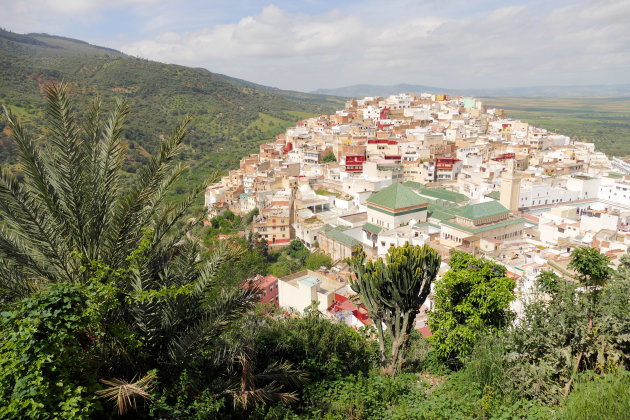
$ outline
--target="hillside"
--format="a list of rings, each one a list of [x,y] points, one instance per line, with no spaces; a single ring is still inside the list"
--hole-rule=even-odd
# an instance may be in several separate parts
[[[126,97],[132,107],[125,135],[128,141],[130,154],[126,166],[127,172],[134,172],[158,146],[162,136],[167,135],[187,112],[194,115],[183,158],[193,166],[177,190],[181,194],[195,181],[201,180],[215,169],[234,166],[240,157],[255,151],[260,143],[273,138],[300,119],[320,113],[331,113],[343,103],[342,99],[269,88],[212,73],[206,70],[166,64],[135,58],[114,50],[91,45],[81,41],[42,34],[22,35],[0,30],[0,103],[11,108],[34,127],[39,127],[44,115],[43,90],[47,83],[63,80],[70,83],[79,109],[83,111],[97,96],[103,99],[106,109],[110,109],[116,97]],[[15,164],[15,154],[4,130],[4,123],[0,120],[0,163]]]

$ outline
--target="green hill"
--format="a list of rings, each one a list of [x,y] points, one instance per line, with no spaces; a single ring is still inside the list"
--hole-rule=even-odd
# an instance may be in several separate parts
[[[34,127],[40,127],[44,114],[43,90],[47,83],[63,80],[71,84],[78,108],[82,110],[97,97],[102,98],[106,109],[110,109],[116,97],[126,97],[132,108],[125,135],[128,141],[130,154],[126,166],[127,171],[134,172],[158,146],[162,137],[168,134],[185,114],[193,113],[194,117],[183,158],[191,164],[191,169],[177,190],[181,194],[195,181],[201,180],[215,169],[233,167],[240,157],[256,151],[258,144],[271,139],[299,120],[313,115],[332,112],[343,104],[343,98],[279,90],[213,73],[206,70],[165,64],[132,57],[111,49],[91,45],[82,41],[42,34],[22,35],[0,30],[0,103],[13,109]],[[4,129],[4,124],[0,119],[0,164],[15,164],[15,153]]]

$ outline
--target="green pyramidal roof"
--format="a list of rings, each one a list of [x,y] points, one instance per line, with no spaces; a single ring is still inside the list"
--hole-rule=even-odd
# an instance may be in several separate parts
[[[475,204],[471,204],[461,207],[458,213],[459,216],[464,218],[471,219],[479,219],[505,213],[509,213],[510,211],[498,202],[493,200],[487,202]]]
[[[395,183],[372,195],[367,200],[368,204],[373,204],[394,210],[399,209],[427,204],[427,200],[421,197],[409,188],[400,183]]]
[[[468,201],[470,200],[466,195],[451,191],[437,188],[435,189],[423,188],[420,192],[421,195],[433,198],[440,199],[457,203]]]

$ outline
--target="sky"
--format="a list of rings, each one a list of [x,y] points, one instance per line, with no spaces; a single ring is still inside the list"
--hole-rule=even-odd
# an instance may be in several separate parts
[[[19,33],[41,32],[69,37],[120,50],[131,55],[158,61],[196,67],[270,86],[305,91],[359,84],[418,84],[451,89],[567,85],[629,84],[630,78],[630,0],[534,0],[530,1],[448,0],[336,0],[282,0],[271,3],[264,0],[170,0],[0,0],[0,27]]]

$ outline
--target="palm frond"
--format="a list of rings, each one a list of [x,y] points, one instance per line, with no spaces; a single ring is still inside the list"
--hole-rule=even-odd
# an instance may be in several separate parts
[[[0,230],[0,235],[5,246],[3,250],[7,253],[3,257],[15,259],[15,263],[49,280],[57,280],[57,269],[69,279],[69,271],[68,262],[64,256],[65,245],[58,238],[59,234],[46,211],[32,195],[21,186],[15,177],[4,168],[0,168],[0,211],[4,216],[6,227]],[[50,269],[42,270],[43,263],[36,261],[39,255],[47,259]],[[29,246],[24,245],[27,241]]]
[[[57,193],[58,201],[57,212],[62,218],[64,228],[72,233],[67,238],[73,242],[74,248],[84,252],[82,245],[86,242],[84,230],[87,224],[88,215],[84,208],[89,202],[84,195],[92,173],[90,166],[91,161],[90,156],[86,152],[86,147],[80,134],[79,128],[73,119],[67,83],[47,85],[46,92],[47,100],[48,122],[51,134],[49,143],[50,163],[54,166],[54,171],[49,171],[49,181]]]
[[[251,404],[271,402],[277,402],[290,403],[297,402],[298,398],[294,392],[284,392],[282,383],[297,385],[302,385],[306,383],[307,378],[306,374],[293,369],[290,363],[274,364],[270,365],[265,371],[259,374],[255,373],[255,361],[251,358],[247,349],[243,348],[235,353],[234,359],[240,367],[241,371],[240,380],[238,384],[228,388],[227,393],[232,396],[235,409],[239,404],[244,408],[248,408]],[[261,386],[256,385],[261,382],[268,382]]]
[[[241,317],[243,313],[251,308],[256,300],[256,295],[250,291],[238,287],[228,290],[224,290],[204,303],[202,314],[198,320],[187,320],[193,324],[189,326],[181,325],[183,330],[169,341],[168,348],[168,353],[172,362],[177,364],[185,362],[195,355],[198,349],[223,333],[233,322]]]
[[[217,245],[211,252],[207,262],[201,269],[199,273],[198,278],[194,285],[193,294],[194,297],[201,298],[214,281],[215,277],[222,265],[229,261],[234,260],[240,257],[244,251],[239,247],[234,247],[222,242]]]
[[[130,193],[123,199],[121,204],[116,210],[112,220],[113,228],[108,241],[108,248],[112,253],[108,258],[113,264],[122,263],[122,259],[135,248],[142,234],[142,229],[156,212],[156,208],[160,204],[161,200],[154,199],[156,194],[164,196],[160,190],[173,164],[173,160],[181,148],[182,142],[186,132],[186,127],[190,121],[190,117],[186,117],[183,121],[169,138],[161,144],[160,151],[157,156],[153,156],[147,165],[140,172],[137,183]]]
[[[0,259],[0,293],[3,297],[11,300],[16,299],[21,299],[27,297],[39,289],[37,283],[28,278],[23,271],[18,269],[14,266],[9,266],[7,259]]]
[[[233,389],[227,390],[227,394],[232,396],[235,409],[239,404],[244,408],[251,407],[251,404],[273,402],[281,402],[285,404],[290,404],[299,401],[296,392],[283,392],[281,385],[274,383],[270,383],[263,387],[247,390],[235,390]]]
[[[117,200],[120,194],[122,168],[127,150],[121,139],[122,128],[129,112],[129,105],[123,100],[117,100],[115,109],[103,127],[98,112],[100,106],[98,102],[93,105],[84,127],[86,143],[91,143],[90,152],[92,156],[92,184],[91,188],[94,199],[90,200],[91,204],[89,226],[89,237],[94,238],[100,238],[111,222],[110,220],[115,208]],[[91,259],[101,255],[100,249],[104,241],[93,241],[95,249],[91,250]]]
[[[206,186],[212,184],[218,178],[218,173],[215,173],[204,182],[196,186],[185,198],[181,203],[176,206],[165,206],[161,212],[156,218],[155,227],[154,229],[155,235],[153,242],[155,246],[160,243],[163,239],[172,229],[176,224],[187,212],[201,192],[205,190]],[[179,230],[180,236],[174,241],[179,241],[187,230]],[[207,215],[207,211],[197,217],[199,220]]]
[[[150,391],[155,377],[152,375],[147,375],[135,382],[129,382],[118,379],[107,380],[103,379],[100,381],[104,384],[109,386],[105,389],[96,391],[96,393],[99,397],[108,399],[113,402],[118,411],[118,415],[123,415],[129,412],[131,408],[136,409],[137,404],[136,399],[151,400]]]

